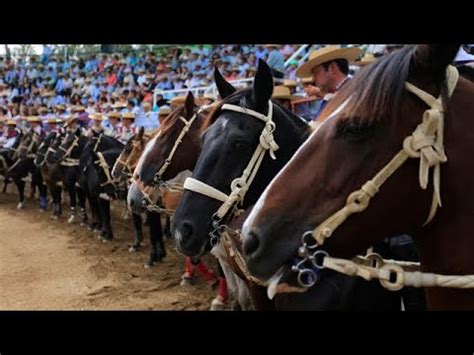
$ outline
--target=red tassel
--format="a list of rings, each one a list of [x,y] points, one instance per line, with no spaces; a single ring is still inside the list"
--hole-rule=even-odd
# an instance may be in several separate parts
[[[218,294],[221,298],[223,302],[227,302],[228,298],[228,291],[226,279],[223,277],[219,277],[219,290]]]
[[[216,280],[216,276],[213,270],[208,267],[204,262],[199,262],[196,266],[197,271],[207,280],[205,281],[211,281]]]

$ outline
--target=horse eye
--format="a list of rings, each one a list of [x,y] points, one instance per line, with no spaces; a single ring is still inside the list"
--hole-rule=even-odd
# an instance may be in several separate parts
[[[245,148],[245,142],[241,141],[236,141],[234,144],[234,149],[239,150]]]
[[[368,125],[363,123],[353,122],[344,122],[338,126],[337,131],[337,137],[339,137],[350,140],[360,140],[367,137],[372,130],[372,127]]]

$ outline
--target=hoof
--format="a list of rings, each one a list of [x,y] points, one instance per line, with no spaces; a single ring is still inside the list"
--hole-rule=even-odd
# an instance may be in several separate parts
[[[101,230],[99,229],[94,228],[93,231],[93,233],[98,234],[96,233],[101,233]],[[100,237],[99,238],[100,240]]]
[[[102,243],[110,243],[112,240],[112,238],[107,238],[101,237],[98,239],[100,239]]]
[[[24,209],[24,203],[20,202],[17,206],[17,209]]]
[[[222,301],[217,297],[211,302],[211,305],[210,310],[213,311],[219,311],[226,310],[228,309],[228,305],[227,303]]]
[[[39,212],[42,213],[46,212],[46,209],[45,208],[41,208],[40,207]]]
[[[185,273],[181,278],[181,280],[180,285],[183,286],[192,285],[192,276],[187,276]]]
[[[138,252],[139,250],[139,246],[132,245],[128,250],[130,253]]]
[[[75,216],[70,216],[67,222],[68,223],[73,223],[75,220]]]

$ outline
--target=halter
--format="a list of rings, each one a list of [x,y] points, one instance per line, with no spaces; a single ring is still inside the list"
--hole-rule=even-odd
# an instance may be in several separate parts
[[[400,290],[403,286],[424,287],[441,287],[474,288],[474,275],[459,276],[455,275],[440,275],[415,271],[407,271],[407,266],[400,262],[386,261],[376,254],[372,254],[365,257],[356,257],[352,261],[330,257],[326,251],[318,249],[351,214],[362,212],[368,207],[370,200],[379,190],[389,177],[393,175],[409,158],[420,159],[419,172],[419,182],[422,189],[426,189],[429,181],[429,169],[433,166],[433,194],[431,207],[428,217],[423,226],[432,221],[436,213],[438,206],[441,207],[440,187],[440,164],[447,162],[447,157],[444,151],[443,135],[445,110],[443,104],[441,95],[437,98],[407,82],[404,87],[431,107],[424,112],[422,121],[410,136],[406,137],[403,142],[403,147],[386,166],[381,169],[372,180],[367,181],[360,189],[350,194],[344,207],[329,217],[313,230],[305,232],[302,237],[302,245],[297,252],[302,260],[292,267],[293,271],[298,273],[298,280],[301,286],[307,288],[313,286],[317,282],[319,270],[327,268],[352,276],[358,276],[368,280],[375,278],[379,279],[382,286],[390,290]],[[450,65],[447,70],[447,79],[448,95],[450,98],[458,82],[458,70]],[[314,269],[304,268],[305,262],[310,262]],[[376,266],[367,266],[367,260],[376,262]],[[394,274],[396,277],[394,282],[389,281]],[[310,242],[311,237],[316,240],[316,244]]]
[[[68,167],[74,166],[78,166],[79,164],[79,159],[74,159],[69,157],[75,147],[78,146],[80,137],[76,136],[75,136],[74,140],[70,147],[66,149],[61,145],[60,145],[58,149],[64,152],[64,154],[60,164],[63,166],[70,166]]]
[[[188,120],[181,116],[178,118],[185,124],[181,131],[177,139],[176,140],[174,145],[168,156],[158,172],[156,173],[154,178],[154,182],[158,184],[163,183],[162,177],[168,167],[171,163],[173,157],[179,146],[182,142],[182,140],[189,130],[192,124],[197,117],[200,111],[198,111]],[[160,135],[161,131],[157,134]]]
[[[247,108],[244,108],[236,105],[226,104],[222,105],[222,110],[238,112],[254,117],[264,122],[264,126],[259,139],[259,143],[247,166],[244,170],[241,176],[233,180],[231,184],[231,193],[228,195],[209,185],[199,180],[190,177],[185,180],[184,189],[192,191],[222,202],[223,203],[213,217],[213,226],[214,230],[210,233],[211,239],[211,244],[216,245],[220,229],[218,225],[231,208],[235,208],[238,203],[242,204],[245,195],[254,179],[263,160],[266,151],[268,151],[271,158],[276,159],[275,152],[280,148],[274,139],[273,133],[276,127],[274,121],[272,121],[273,111],[273,104],[269,100],[268,107],[268,113],[265,115]]]
[[[128,178],[130,178],[133,176],[133,172],[134,168],[130,166],[130,162],[131,158],[135,152],[135,150],[138,146],[138,145],[134,140],[132,143],[132,150],[125,161],[124,162],[121,158],[122,153],[116,161],[112,170],[113,172],[118,164],[125,168],[125,171],[121,174]]]
[[[198,109],[196,113],[188,120],[181,116],[178,118],[185,124],[181,131],[176,140],[173,147],[161,168],[155,175],[152,181],[152,186],[156,187],[161,190],[165,189],[169,191],[182,191],[183,188],[181,184],[169,184],[162,179],[163,175],[171,163],[173,157],[186,134],[188,133],[192,124],[196,119],[202,110],[203,109]],[[164,213],[170,216],[174,215],[174,211],[169,210],[160,205],[155,203],[149,194],[142,190],[141,191],[144,198],[143,201],[143,207],[152,212]],[[159,130],[157,137],[159,137],[161,133]]]
[[[111,177],[110,170],[110,169],[102,153],[98,152],[96,153],[99,159],[94,162],[94,164],[99,164],[99,165],[102,169],[107,179],[107,181],[103,183],[100,184],[101,188],[109,184],[113,185],[115,184],[115,180]]]

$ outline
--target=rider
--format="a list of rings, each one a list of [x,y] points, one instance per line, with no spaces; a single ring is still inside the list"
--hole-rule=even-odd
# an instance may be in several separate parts
[[[105,129],[105,135],[115,138],[118,138],[119,134],[120,125],[119,121],[121,117],[120,113],[116,111],[113,111],[107,114],[108,120],[108,124],[106,128]]]
[[[296,70],[296,77],[305,78],[312,76],[315,84],[321,91],[326,93],[324,97],[314,120],[316,121],[324,108],[339,89],[350,79],[349,72],[349,63],[353,62],[361,53],[361,49],[356,47],[344,48],[334,45],[330,45],[314,51],[310,55],[310,59]]]
[[[94,113],[89,115],[89,117],[92,122],[92,123],[88,130],[86,134],[88,138],[92,138],[94,135],[98,135],[104,133],[104,127],[102,126],[102,122],[105,118],[102,114],[98,113]]]
[[[126,144],[131,137],[136,133],[135,124],[134,126],[135,114],[132,112],[126,112],[122,114],[122,119],[119,136],[118,135],[118,140],[125,144]]]

